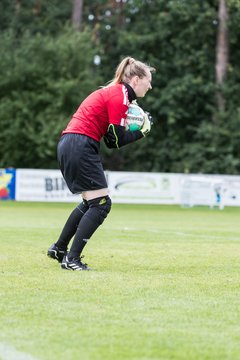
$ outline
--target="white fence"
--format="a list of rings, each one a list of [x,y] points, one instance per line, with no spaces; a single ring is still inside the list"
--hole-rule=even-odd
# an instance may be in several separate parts
[[[111,199],[116,203],[137,203],[160,204],[179,204],[183,206],[203,205],[223,207],[226,206],[240,206],[240,176],[220,175],[175,174],[171,173],[152,173],[130,172],[113,172],[107,171],[106,173]],[[18,201],[40,201],[63,202],[75,202],[79,201],[79,195],[75,195],[71,194],[66,185],[59,170],[16,169],[16,180],[15,199]]]

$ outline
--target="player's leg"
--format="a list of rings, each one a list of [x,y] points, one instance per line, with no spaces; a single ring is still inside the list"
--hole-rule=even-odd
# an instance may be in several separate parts
[[[87,200],[89,208],[82,217],[79,223],[72,245],[68,254],[63,260],[62,265],[61,265],[63,269],[82,270],[87,270],[89,269],[86,265],[81,262],[80,257],[83,250],[88,241],[98,228],[103,222],[107,216],[111,209],[111,200],[108,194],[108,189],[102,189],[100,190],[90,191],[84,192],[84,196]]]
[[[83,202],[78,205],[72,212],[66,222],[59,237],[59,238],[56,243],[52,244],[50,248],[48,250],[48,256],[60,262],[62,262],[63,258],[66,253],[68,245],[70,241],[76,232],[79,223],[82,217],[88,209],[89,208],[86,200],[84,199],[83,198]]]

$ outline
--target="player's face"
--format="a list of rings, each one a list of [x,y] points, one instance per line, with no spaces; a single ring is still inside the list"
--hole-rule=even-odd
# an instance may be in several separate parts
[[[150,71],[148,71],[146,76],[142,78],[140,78],[137,76],[136,75],[135,80],[133,88],[135,92],[137,97],[144,97],[146,94],[148,90],[152,89],[151,83],[152,79],[152,76]]]

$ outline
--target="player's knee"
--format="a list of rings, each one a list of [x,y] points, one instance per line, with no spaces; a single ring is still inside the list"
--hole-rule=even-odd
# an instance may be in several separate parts
[[[101,197],[91,200],[88,201],[89,208],[94,212],[96,220],[98,221],[99,225],[101,225],[104,221],[110,212],[112,203],[110,198],[107,194],[107,196]]]

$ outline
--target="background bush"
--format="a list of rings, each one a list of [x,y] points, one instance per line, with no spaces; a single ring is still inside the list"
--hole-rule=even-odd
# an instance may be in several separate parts
[[[102,143],[102,155],[105,168],[112,170],[120,170],[238,174],[240,170],[239,127],[240,114],[239,95],[240,70],[239,55],[240,22],[239,21],[240,9],[238,1],[228,0],[229,61],[227,77],[220,90],[225,99],[225,109],[220,111],[216,102],[216,93],[219,89],[215,81],[216,45],[218,26],[218,0],[210,0],[198,2],[193,0],[185,1],[142,1],[138,0],[121,2],[107,0],[84,2],[81,31],[75,29],[71,23],[72,1],[59,2],[55,0],[48,3],[41,1],[21,1],[21,7],[17,8],[7,1],[3,0],[0,6],[0,40],[1,62],[0,85],[0,167],[14,166],[12,167],[56,168],[56,145],[61,132],[80,103],[91,91],[103,85],[112,78],[117,65],[122,58],[129,55],[149,63],[158,70],[153,77],[153,90],[143,99],[139,100],[140,105],[150,112],[155,120],[151,135],[146,139],[116,151],[108,150]],[[99,65],[94,65],[94,58],[97,54],[101,61]]]

